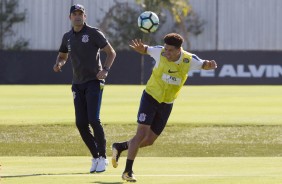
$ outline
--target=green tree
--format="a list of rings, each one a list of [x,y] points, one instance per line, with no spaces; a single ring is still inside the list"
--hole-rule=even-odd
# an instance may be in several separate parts
[[[20,13],[16,13],[16,9],[18,6],[18,0],[0,0],[0,49],[10,49],[19,50],[27,48],[28,44],[28,42],[22,38],[20,38],[13,43],[5,44],[5,39],[10,38],[16,34],[13,30],[13,25],[21,22],[25,21],[26,13],[25,11]]]

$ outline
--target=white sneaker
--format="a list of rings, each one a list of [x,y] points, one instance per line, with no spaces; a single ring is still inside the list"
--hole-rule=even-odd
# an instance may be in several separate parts
[[[90,173],[92,173],[96,172],[97,167],[99,159],[100,158],[93,158],[92,161],[92,165],[90,169]]]
[[[104,172],[106,169],[107,164],[108,166],[108,160],[101,156],[100,158],[99,156],[98,163],[98,164],[96,168],[96,172]]]

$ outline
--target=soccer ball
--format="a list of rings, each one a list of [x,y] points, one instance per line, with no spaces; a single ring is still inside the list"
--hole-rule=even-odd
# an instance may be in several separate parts
[[[158,27],[159,23],[159,19],[157,15],[153,12],[149,11],[144,11],[146,12],[141,13],[139,17],[138,18],[138,26],[140,29],[142,31],[146,33],[151,33],[156,31]]]

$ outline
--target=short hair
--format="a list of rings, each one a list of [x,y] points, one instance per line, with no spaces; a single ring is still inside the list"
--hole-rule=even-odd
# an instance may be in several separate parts
[[[176,33],[170,33],[166,35],[165,35],[164,39],[164,43],[168,45],[171,45],[176,47],[179,48],[181,47],[183,42],[184,42],[184,40],[182,36]]]

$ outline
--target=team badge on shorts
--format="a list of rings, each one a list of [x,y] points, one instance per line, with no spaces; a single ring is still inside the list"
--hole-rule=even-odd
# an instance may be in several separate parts
[[[82,35],[82,41],[83,43],[87,43],[89,40],[89,35]]]
[[[145,113],[141,113],[139,116],[138,120],[141,122],[144,122],[146,119],[146,114]]]

